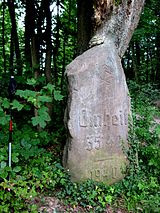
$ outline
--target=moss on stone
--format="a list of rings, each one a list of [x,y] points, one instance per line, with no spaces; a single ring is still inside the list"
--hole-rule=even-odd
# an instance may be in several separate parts
[[[121,4],[122,2],[122,0],[115,0],[115,5],[117,6]]]

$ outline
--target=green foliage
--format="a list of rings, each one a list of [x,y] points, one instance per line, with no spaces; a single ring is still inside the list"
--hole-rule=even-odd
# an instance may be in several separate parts
[[[157,83],[159,86],[159,75],[160,77],[159,70],[159,62],[160,64],[159,55],[159,45],[160,45],[159,41],[160,35],[159,37],[160,30],[159,17],[159,13],[160,7],[158,1],[154,0],[146,0],[144,8],[141,15],[140,21],[137,28],[134,33],[128,49],[124,57],[124,61],[123,65],[126,75],[127,78],[131,80],[131,79],[135,81],[140,84],[141,83]]]
[[[20,211],[27,212],[29,211],[35,213],[37,212],[37,207],[36,205],[32,203],[32,197],[36,196],[36,194],[37,194],[33,185],[31,187],[30,182],[26,182],[22,180],[19,180],[11,182],[5,181],[1,183],[0,184],[0,201],[1,203],[0,208],[0,212],[12,212],[10,211],[18,212]]]
[[[10,210],[17,212],[38,212],[38,208],[34,199],[47,191],[55,190],[62,185],[65,184],[65,176],[64,170],[57,161],[55,163],[55,156],[51,153],[46,151],[43,147],[50,143],[54,144],[54,138],[53,134],[48,133],[44,130],[38,132],[29,125],[26,125],[19,129],[15,126],[14,129],[12,149],[12,167],[8,167],[7,164],[8,155],[7,150],[8,138],[6,134],[8,134],[8,129],[3,128],[0,134],[0,181],[3,180],[0,184],[0,212],[10,212]],[[6,181],[9,176],[10,180]]]
[[[0,39],[0,78],[0,178],[3,182],[0,183],[0,212],[38,212],[38,206],[35,198],[47,195],[55,195],[67,205],[84,207],[87,212],[108,212],[108,206],[114,209],[121,207],[129,211],[138,212],[160,212],[160,151],[159,147],[160,127],[155,121],[155,117],[160,117],[160,114],[153,104],[154,100],[160,99],[158,87],[153,82],[159,83],[158,78],[159,56],[159,46],[158,41],[160,29],[159,26],[159,5],[158,1],[152,0],[147,1],[139,26],[135,32],[130,46],[124,59],[124,67],[128,78],[136,79],[137,82],[152,82],[146,85],[140,85],[130,81],[129,84],[132,100],[133,124],[130,131],[129,140],[130,149],[126,151],[130,164],[126,171],[126,176],[124,180],[112,186],[109,186],[89,180],[83,183],[73,183],[68,175],[64,170],[60,163],[65,137],[63,123],[64,109],[66,105],[65,99],[66,93],[64,76],[65,66],[76,56],[76,46],[77,6],[75,0],[71,1],[60,1],[59,9],[62,11],[58,14],[52,13],[52,48],[54,53],[51,57],[51,78],[49,82],[46,77],[46,71],[48,71],[45,66],[46,56],[46,42],[45,38],[47,38],[46,19],[43,6],[40,1],[35,1],[35,22],[36,42],[40,49],[37,49],[39,61],[33,68],[25,60],[25,32],[22,26],[18,26],[19,43],[21,56],[23,65],[22,76],[17,76],[18,71],[18,63],[15,52],[16,48],[12,47],[14,56],[12,61],[11,46],[11,20],[9,14],[8,6],[0,2],[0,34],[2,35]],[[13,116],[12,168],[8,167],[8,130],[11,108]],[[13,72],[18,84],[17,91],[13,101],[10,103],[7,92],[9,77]],[[22,13],[26,15],[24,11],[25,6],[25,2],[16,1],[16,19],[20,18]],[[50,103],[53,107],[53,113],[52,118],[49,112]],[[115,0],[116,5],[120,4],[122,0]],[[34,78],[36,70],[39,74],[38,78]],[[3,8],[5,13],[3,17]],[[6,179],[10,177],[9,181]]]
[[[63,188],[58,195],[58,197],[64,199],[65,204],[75,205],[74,206],[80,205],[91,210],[95,212],[99,212],[103,211],[106,207],[106,206],[111,204],[115,197],[115,187],[109,186],[104,185],[103,183],[94,182],[91,180],[89,180],[83,183],[73,183],[70,181],[67,182],[67,184],[65,184]]]
[[[65,174],[61,167],[58,163],[54,163],[51,155],[45,152],[40,154],[32,159],[32,161],[28,161],[26,165],[22,166],[17,166],[10,170],[10,181],[4,180],[0,185],[0,200],[1,204],[0,209],[1,212],[10,212],[11,208],[15,212],[23,211],[24,212],[38,212],[38,206],[34,204],[36,204],[35,200],[39,193],[43,193],[47,190],[51,191],[52,190],[56,190],[57,187],[62,185],[65,183],[64,180]]]
[[[126,171],[126,177],[120,182],[111,186],[89,180],[83,183],[73,183],[68,175],[60,163],[59,156],[57,159],[56,150],[60,152],[57,141],[60,136],[58,132],[53,134],[49,133],[45,129],[40,132],[27,124],[18,129],[15,124],[14,131],[12,149],[12,168],[7,167],[7,130],[3,129],[0,133],[1,144],[0,145],[0,178],[4,180],[0,185],[0,195],[1,209],[5,212],[9,212],[9,209],[13,209],[16,212],[23,211],[38,212],[39,205],[35,201],[37,197],[42,197],[46,194],[57,196],[66,205],[75,207],[80,206],[84,208],[87,212],[104,212],[109,208],[113,210],[120,208],[135,212],[159,212],[160,206],[159,191],[160,193],[160,168],[159,164],[160,158],[158,131],[158,124],[153,123],[154,116],[160,116],[159,112],[152,103],[151,94],[154,94],[153,100],[159,97],[158,91],[149,85],[140,86],[130,81],[130,89],[132,100],[133,121],[130,132],[129,139],[129,150],[125,150],[130,163]],[[40,100],[39,102],[41,113],[45,115],[44,102]],[[51,144],[55,147],[51,153],[45,149]],[[38,92],[39,97],[42,93],[42,96],[48,91],[46,86],[42,92]],[[1,107],[3,112],[8,106],[6,103]],[[30,98],[27,93],[22,97]],[[34,93],[28,93],[33,95],[32,97],[36,97]],[[49,86],[52,94],[53,88]],[[10,181],[6,180],[9,175]],[[20,112],[25,109],[23,107]],[[10,205],[8,204],[10,200]]]
[[[55,89],[55,87],[51,84],[48,83],[47,85],[42,88],[39,92],[31,90],[25,89],[27,90],[17,90],[16,95],[19,96],[27,101],[27,103],[28,103],[34,106],[37,111],[37,115],[36,116],[31,118],[32,124],[34,126],[40,126],[41,128],[45,128],[47,124],[47,122],[51,121],[51,119],[48,113],[48,108],[46,107],[46,103],[51,103],[53,102],[53,98],[54,96],[54,100],[59,101],[63,100],[63,96],[62,96],[60,91]],[[26,108],[26,103],[24,104],[19,103],[17,100],[14,100],[11,105],[12,105],[12,109],[17,109],[19,112],[22,108]],[[36,85],[36,81],[33,79],[28,79],[27,83],[30,85],[34,86]],[[30,107],[26,109],[30,110]]]
[[[8,100],[9,99],[0,97],[0,125],[5,126],[7,124],[8,124],[10,117],[9,119],[9,115],[6,115],[5,110],[8,109],[9,109],[10,105]]]
[[[141,86],[134,84],[134,86],[132,81],[130,85],[131,96],[134,97],[132,105],[133,116],[133,120],[130,132],[129,143],[129,149],[127,153],[130,164],[128,169],[126,178],[119,184],[119,190],[121,187],[121,193],[123,192],[122,196],[125,201],[128,210],[150,212],[159,212],[160,206],[159,191],[160,193],[160,178],[159,180],[160,172],[160,168],[159,166],[160,158],[159,139],[156,128],[159,124],[153,124],[154,116],[160,116],[159,112],[152,104],[151,94],[154,93],[155,98],[156,96],[160,96],[152,86],[152,90],[150,85],[145,85]],[[136,93],[137,88],[139,89],[138,98],[135,97]]]

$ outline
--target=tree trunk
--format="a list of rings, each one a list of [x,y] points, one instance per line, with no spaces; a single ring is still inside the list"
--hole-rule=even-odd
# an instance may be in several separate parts
[[[132,42],[131,46],[132,52],[132,63],[133,75],[136,82],[138,83],[138,70],[136,57],[137,55],[136,56],[135,42]]]
[[[13,34],[13,30],[11,27],[11,34],[10,49],[10,56],[9,61],[10,75],[14,75],[14,67],[13,63],[14,59],[14,49]]]
[[[45,72],[47,83],[52,83],[52,79],[51,64],[52,51],[51,34],[51,18],[50,5],[49,0],[45,1],[45,14],[47,22],[46,25],[47,25],[46,28],[46,33],[45,31],[46,39],[46,55],[45,68]],[[53,109],[53,103],[46,103],[46,105],[48,108],[48,112],[51,118],[52,115]]]
[[[35,25],[35,11],[34,0],[29,0],[27,1],[26,2],[26,8],[25,25],[25,56],[26,64],[30,66],[28,67],[32,67],[31,50],[31,39],[34,35]]]
[[[88,49],[88,45],[91,38],[93,31],[92,27],[93,28],[91,20],[91,18],[93,15],[93,10],[92,8],[93,4],[92,2],[94,1],[90,0],[86,1],[87,0],[77,0],[78,12],[78,42],[77,55],[79,55],[83,53],[84,51]]]
[[[49,0],[45,1],[45,8],[44,6],[46,19],[47,20],[46,27],[45,35],[46,39],[46,54],[45,71],[46,79],[48,83],[52,83],[52,79],[51,66],[51,61],[52,51],[51,34],[51,18],[50,5]]]
[[[19,41],[18,37],[17,28],[16,22],[15,11],[14,0],[8,0],[8,4],[9,10],[12,26],[12,35],[15,48],[16,59],[17,67],[17,74],[20,76],[22,76],[22,63],[20,51],[19,45]]]
[[[157,47],[156,54],[156,71],[155,78],[156,80],[155,81],[157,82],[159,89],[160,87],[160,32],[157,32],[156,37],[156,49]]]
[[[34,73],[34,78],[36,79],[38,78],[40,74],[39,67],[39,63],[38,50],[37,45],[38,47],[37,41],[37,37],[35,34],[31,39],[31,50],[32,62],[32,66]]]
[[[4,62],[3,60],[4,73],[6,74],[6,69],[7,71],[6,64],[6,59],[5,44],[5,9],[6,7],[5,2],[4,0],[2,4],[3,6],[2,21],[2,38],[3,52],[3,58]]]
[[[144,0],[122,0],[118,6],[115,0],[100,0],[98,1],[93,1],[94,15],[92,18],[94,25],[94,35],[89,43],[91,48],[78,57],[67,66],[66,74],[69,85],[69,93],[68,104],[65,115],[65,121],[68,132],[68,139],[64,150],[63,161],[64,166],[69,170],[72,180],[78,182],[83,181],[89,178],[95,180],[111,184],[120,180],[124,177],[122,170],[125,166],[127,162],[126,156],[123,152],[123,148],[127,147],[128,127],[128,117],[130,113],[130,100],[123,69],[121,63],[121,59],[126,50],[134,30],[138,23]]]
[[[119,57],[122,58],[127,48],[133,33],[139,21],[140,16],[144,3],[145,0],[122,0],[120,4],[116,6],[115,1],[113,0],[98,0],[94,5],[95,32],[93,37],[90,42],[91,47],[95,45],[101,44],[107,42],[108,40],[112,40],[116,47]]]
[[[135,45],[135,47],[136,51],[135,49],[136,55],[136,70],[137,72],[135,74],[135,79],[138,84],[138,74],[140,70],[141,61],[140,54],[141,50],[140,52],[140,46],[138,42],[136,40]]]
[[[60,14],[60,4],[59,0],[57,0],[56,3],[57,10],[56,19],[56,30],[55,41],[55,45],[53,49],[53,54],[54,70],[54,84],[57,85],[58,79],[58,75],[57,60],[58,55],[60,44],[60,16],[59,18]]]

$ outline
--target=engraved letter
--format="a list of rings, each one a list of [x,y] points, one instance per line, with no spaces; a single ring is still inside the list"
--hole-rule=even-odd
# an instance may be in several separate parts
[[[108,176],[108,168],[104,168],[102,173],[102,177],[107,178]]]
[[[124,119],[125,125],[128,125],[128,113],[126,112],[124,112]]]
[[[101,127],[102,125],[102,116],[100,115],[94,115],[94,126],[97,127]]]
[[[117,169],[118,168],[114,167],[112,169],[112,178],[114,178],[114,180],[117,176]]]
[[[101,138],[103,137],[99,136],[95,136],[95,149],[99,150],[101,147]]]
[[[125,124],[123,122],[124,118],[124,114],[123,116],[122,111],[120,111],[120,124],[123,125]]]
[[[82,113],[81,111],[79,118],[79,123],[81,127],[87,127],[87,114],[86,109],[82,109]]]
[[[105,113],[104,116],[104,126],[108,126],[108,130],[110,128],[111,120],[110,115]]]
[[[101,170],[100,169],[96,169],[95,172],[95,177],[100,178],[101,176]]]
[[[120,125],[119,124],[119,120],[117,115],[113,115],[112,118],[112,124],[116,126]]]

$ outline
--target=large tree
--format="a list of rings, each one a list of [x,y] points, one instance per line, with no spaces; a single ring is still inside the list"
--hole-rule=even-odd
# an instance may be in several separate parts
[[[123,177],[121,169],[127,162],[126,157],[122,150],[121,141],[127,148],[128,126],[128,117],[130,113],[130,100],[123,69],[121,64],[121,60],[127,48],[133,33],[138,23],[142,9],[144,4],[144,0],[95,0],[86,4],[84,9],[84,1],[79,2],[79,35],[80,47],[77,52],[81,53],[84,52],[68,65],[66,73],[69,84],[69,95],[68,104],[65,117],[66,123],[68,130],[68,140],[65,148],[63,161],[66,168],[69,169],[72,179],[76,181],[81,181],[90,178],[110,184],[119,180]],[[87,24],[92,23],[92,26]],[[89,43],[89,38],[91,38]],[[89,49],[85,51],[88,47]]]

